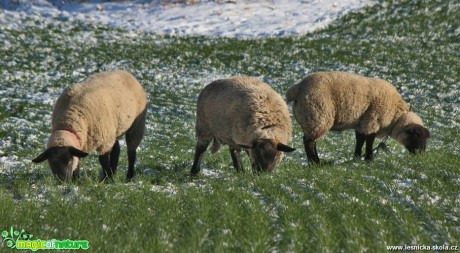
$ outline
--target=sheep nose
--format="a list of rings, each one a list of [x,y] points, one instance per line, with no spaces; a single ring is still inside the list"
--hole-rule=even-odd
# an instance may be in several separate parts
[[[417,153],[417,149],[415,148],[410,148],[409,151],[412,155],[416,155]]]
[[[425,142],[422,146],[421,151],[425,152],[426,150],[426,144]]]
[[[265,169],[266,172],[272,172],[274,169],[276,164],[275,160],[271,162],[267,164],[267,165]]]
[[[425,150],[425,148],[423,147],[418,148],[414,149],[411,153],[415,155],[417,155],[422,154]]]
[[[58,173],[54,174],[55,178],[63,182],[66,182],[71,181],[72,177],[72,172],[68,170],[65,171],[61,173]]]

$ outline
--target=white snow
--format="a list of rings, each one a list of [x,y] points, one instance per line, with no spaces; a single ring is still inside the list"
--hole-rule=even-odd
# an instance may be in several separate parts
[[[255,38],[263,36],[288,36],[304,34],[326,26],[336,19],[351,11],[373,4],[376,0],[266,0],[226,1],[212,0],[190,1],[190,4],[185,1],[159,0],[118,1],[112,2],[90,0],[83,3],[79,1],[63,1],[68,3],[63,4],[56,0],[3,0],[0,5],[0,25],[15,29],[21,28],[22,23],[16,21],[25,16],[40,16],[45,18],[62,20],[87,22],[129,30],[151,32],[159,34],[221,36],[243,38]],[[173,2],[186,2],[181,4],[177,4]]]

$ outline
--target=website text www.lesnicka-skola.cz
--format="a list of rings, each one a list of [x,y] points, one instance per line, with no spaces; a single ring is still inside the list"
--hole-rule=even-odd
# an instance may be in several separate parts
[[[401,245],[397,246],[386,246],[387,250],[392,251],[459,251],[459,247],[458,246],[440,245]]]

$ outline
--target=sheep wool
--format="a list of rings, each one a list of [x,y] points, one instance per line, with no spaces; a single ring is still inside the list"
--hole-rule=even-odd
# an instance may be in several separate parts
[[[58,99],[54,108],[52,119],[53,132],[57,132],[59,136],[59,130],[67,130],[75,134],[80,139],[80,150],[87,152],[96,150],[98,154],[105,154],[111,150],[115,140],[126,132],[132,125],[135,119],[142,115],[146,108],[147,102],[147,97],[145,91],[136,79],[129,73],[125,71],[114,71],[110,72],[101,73],[91,76],[83,82],[66,89]],[[47,147],[59,145],[59,143],[49,143]]]
[[[82,82],[66,88],[57,100],[52,115],[52,132],[47,144],[47,150],[66,147],[71,147],[77,150],[82,154],[95,151],[99,154],[103,172],[109,176],[115,171],[119,153],[118,138],[125,134],[128,148],[128,154],[131,153],[129,174],[135,173],[131,169],[135,159],[135,152],[144,134],[147,97],[143,88],[133,75],[125,71],[114,71],[99,73],[91,76]],[[42,155],[36,158],[33,162],[40,162],[48,158],[51,166],[57,166],[57,162],[53,160],[57,154],[45,151]],[[59,172],[59,170],[69,170],[66,168],[53,169],[53,172],[64,174],[63,178],[67,179],[69,171]],[[72,165],[72,171],[77,170],[78,162]],[[110,168],[108,168],[108,160],[110,160]],[[61,164],[64,158],[58,160]]]
[[[406,103],[393,85],[386,81],[379,79],[366,77],[354,74],[341,72],[318,72],[310,75],[300,82],[289,89],[286,94],[287,102],[293,102],[293,114],[303,130],[304,136],[304,143],[307,154],[314,162],[319,162],[316,149],[316,140],[322,137],[330,130],[339,131],[350,129],[355,129],[357,137],[357,148],[355,154],[360,156],[363,141],[366,141],[366,156],[368,160],[372,159],[372,143],[375,137],[381,138],[388,135],[400,142],[406,147],[415,141],[403,141],[400,134],[408,128],[424,129],[419,132],[422,136],[417,140],[429,138],[429,132],[423,126],[422,120],[414,113],[410,111],[410,106]],[[419,148],[425,149],[423,141]],[[414,135],[412,139],[418,139]]]
[[[213,144],[212,153],[217,152],[222,144],[230,145],[231,150],[239,151],[242,148],[246,148],[252,157],[253,163],[257,163],[253,148],[257,141],[268,140],[272,146],[280,145],[280,148],[289,142],[292,129],[292,124],[289,115],[288,108],[281,96],[277,93],[267,84],[255,78],[246,76],[238,76],[226,79],[218,80],[211,83],[203,89],[198,98],[197,109],[196,134],[197,134],[197,148],[207,146],[213,139]],[[276,155],[276,163],[281,159],[282,153]],[[234,164],[237,169],[241,166],[234,161]],[[199,164],[194,164],[194,168]]]

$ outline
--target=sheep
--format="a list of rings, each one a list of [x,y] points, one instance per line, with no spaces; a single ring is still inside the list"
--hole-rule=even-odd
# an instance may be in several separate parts
[[[374,158],[372,146],[375,139],[389,136],[404,146],[413,154],[426,150],[426,140],[430,137],[430,133],[423,125],[421,118],[411,111],[409,105],[405,103],[393,85],[384,80],[366,77],[355,74],[340,72],[318,72],[308,76],[299,83],[289,88],[286,95],[288,103],[293,102],[292,110],[297,121],[303,129],[303,140],[308,160],[319,164],[319,159],[315,142],[330,130],[339,131],[354,128],[356,137],[355,157],[360,158],[364,143],[366,143],[365,160],[370,161]]]
[[[215,81],[206,86],[199,94],[197,105],[196,133],[197,141],[191,174],[195,175],[199,172],[204,153],[212,140],[213,142],[212,153],[216,153],[220,148],[221,144],[229,145],[230,152],[234,167],[238,171],[243,171],[240,154],[242,148],[249,154],[253,171],[273,171],[274,167],[282,158],[282,152],[291,152],[296,149],[286,146],[291,136],[292,126],[287,105],[279,94],[274,91],[269,85],[255,78],[246,76],[237,76]]]
[[[65,89],[57,100],[52,113],[52,132],[47,144],[47,149],[31,161],[38,163],[48,160],[52,173],[60,180],[67,181],[78,177],[80,158],[87,156],[89,152],[96,150],[99,156],[99,162],[102,167],[101,180],[111,179],[117,168],[120,149],[118,138],[125,134],[128,154],[128,170],[126,178],[129,182],[134,176],[134,166],[136,159],[136,150],[144,136],[147,96],[141,84],[129,72],[118,70],[120,71],[104,72],[93,75],[82,82]]]

